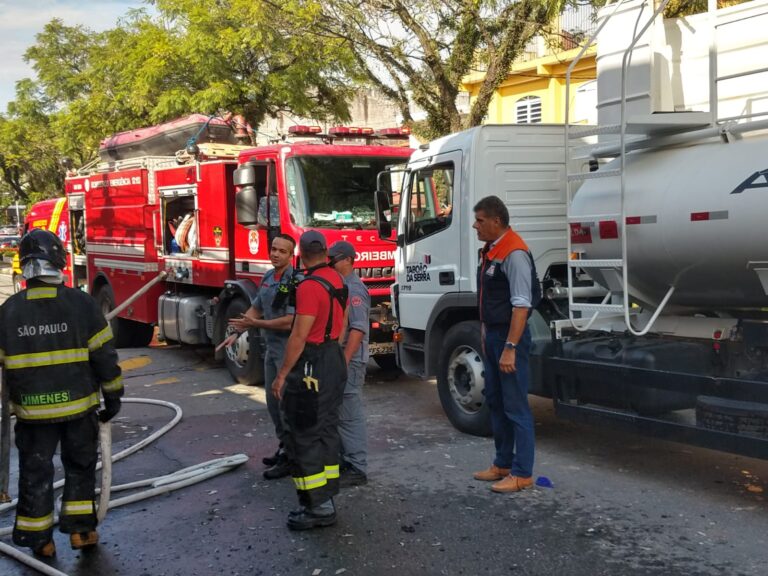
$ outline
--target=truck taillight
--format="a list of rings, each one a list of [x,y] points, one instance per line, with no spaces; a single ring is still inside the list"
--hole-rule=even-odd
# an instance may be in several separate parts
[[[392,336],[393,342],[402,342],[403,340],[403,333],[399,331],[395,331]]]
[[[580,223],[570,223],[571,244],[581,244],[592,243],[591,230],[591,226]]]
[[[288,131],[290,135],[297,136],[313,136],[321,133],[323,129],[319,126],[296,125],[288,127]]]

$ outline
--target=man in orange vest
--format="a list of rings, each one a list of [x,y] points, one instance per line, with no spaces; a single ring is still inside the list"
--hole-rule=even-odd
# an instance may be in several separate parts
[[[473,225],[479,240],[484,241],[477,278],[484,353],[485,398],[490,410],[495,444],[495,458],[490,468],[473,474],[476,480],[496,482],[490,487],[495,493],[517,492],[533,485],[532,473],[534,458],[534,422],[528,401],[530,334],[527,321],[531,311],[539,303],[541,292],[533,259],[527,246],[520,236],[509,227],[509,213],[503,201],[494,195],[480,200],[474,208],[475,220]]]

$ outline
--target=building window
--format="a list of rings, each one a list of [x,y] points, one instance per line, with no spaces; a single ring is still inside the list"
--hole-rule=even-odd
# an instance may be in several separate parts
[[[541,123],[541,98],[534,96],[526,96],[516,102],[516,122],[519,124]]]

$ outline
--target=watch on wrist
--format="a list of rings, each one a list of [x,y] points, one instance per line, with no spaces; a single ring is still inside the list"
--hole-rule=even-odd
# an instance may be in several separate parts
[[[508,341],[506,343],[505,341],[504,347],[505,349],[509,349],[513,350],[516,349],[517,345],[518,344]]]

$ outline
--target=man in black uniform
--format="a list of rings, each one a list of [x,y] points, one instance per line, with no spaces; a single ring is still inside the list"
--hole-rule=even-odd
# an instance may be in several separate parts
[[[15,437],[19,455],[19,494],[13,536],[15,544],[32,548],[36,554],[48,557],[55,555],[53,536],[54,512],[53,480],[54,476],[53,456],[60,441],[65,483],[60,519],[60,531],[69,534],[73,549],[93,547],[98,541],[95,496],[95,473],[97,460],[98,420],[107,421],[119,413],[123,386],[111,330],[92,297],[85,293],[62,285],[62,271],[67,261],[64,247],[56,234],[36,228],[22,238],[19,256],[28,288],[12,296],[0,307],[0,360],[4,365],[12,412],[16,415]],[[96,415],[100,404],[99,389],[104,397],[105,409]]]

